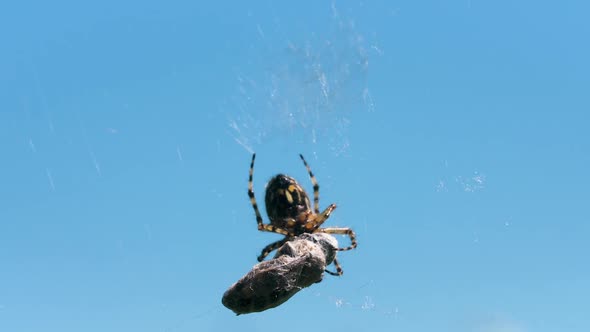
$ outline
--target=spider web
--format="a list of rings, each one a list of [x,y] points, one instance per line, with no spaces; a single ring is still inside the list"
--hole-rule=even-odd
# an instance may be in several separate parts
[[[346,153],[350,146],[348,131],[351,125],[351,115],[356,112],[371,111],[374,106],[367,84],[370,50],[379,50],[375,47],[368,47],[365,38],[357,29],[353,20],[343,17],[333,4],[330,9],[332,13],[329,31],[312,34],[310,38],[302,40],[295,38],[288,39],[278,45],[267,45],[268,34],[259,24],[257,27],[260,38],[260,50],[266,49],[268,54],[256,54],[256,58],[265,59],[259,68],[264,68],[262,72],[239,70],[236,74],[237,88],[226,107],[228,132],[235,142],[251,152],[259,145],[273,141],[288,146],[295,142],[303,144],[321,144],[329,147],[335,155]]]

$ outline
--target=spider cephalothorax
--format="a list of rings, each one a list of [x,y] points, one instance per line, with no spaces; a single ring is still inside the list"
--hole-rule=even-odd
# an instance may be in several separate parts
[[[349,228],[320,228],[337,206],[331,203],[321,214],[319,210],[319,186],[309,166],[302,155],[300,156],[308,172],[313,185],[314,193],[314,210],[311,209],[311,205],[308,195],[295,179],[287,175],[279,174],[270,179],[266,189],[265,200],[266,210],[271,223],[265,225],[258,208],[253,189],[253,172],[255,157],[255,153],[252,158],[249,176],[248,194],[255,212],[259,230],[273,232],[285,235],[284,239],[272,243],[264,248],[257,260],[262,261],[269,253],[278,248],[291,238],[306,233],[313,233],[320,232],[332,234],[341,234],[348,235],[351,240],[351,246],[343,248],[337,248],[338,252],[356,248],[357,244],[354,231]],[[342,275],[342,270],[336,259],[333,259],[337,272],[325,271],[334,275]]]

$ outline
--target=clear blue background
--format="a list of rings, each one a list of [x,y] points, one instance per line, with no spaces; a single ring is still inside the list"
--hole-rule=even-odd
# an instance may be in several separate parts
[[[590,87],[589,6],[585,1],[457,1],[381,1],[353,2],[299,1],[291,5],[271,1],[248,4],[244,2],[144,1],[86,3],[77,1],[22,1],[3,4],[0,13],[0,331],[282,331],[319,330],[528,332],[533,331],[589,331],[590,268],[586,260],[589,252]],[[353,227],[358,233],[359,249],[339,254],[345,276],[333,277],[302,291],[278,309],[238,317],[221,305],[222,292],[251,268],[262,247],[280,236],[259,232],[246,193],[248,168],[252,150],[258,153],[254,186],[261,202],[266,180],[280,171],[294,176],[312,189],[297,154],[304,153],[321,183],[320,205],[339,204],[327,225]]]

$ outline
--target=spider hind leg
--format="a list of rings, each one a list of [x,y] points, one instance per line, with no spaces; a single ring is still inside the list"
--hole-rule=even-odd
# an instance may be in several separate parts
[[[290,239],[286,236],[284,239],[276,241],[264,247],[257,259],[260,263],[261,262],[273,251],[279,248]]]
[[[256,155],[255,152],[252,156],[249,172],[248,189],[248,195],[250,199],[251,204],[255,212],[257,224],[258,224],[258,229],[261,230],[264,228],[262,216],[261,216],[256,200],[253,188],[253,180],[254,164]]]

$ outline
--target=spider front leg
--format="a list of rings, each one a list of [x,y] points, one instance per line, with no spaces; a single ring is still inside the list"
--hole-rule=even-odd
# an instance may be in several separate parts
[[[280,247],[289,240],[289,237],[285,237],[284,239],[274,242],[270,244],[263,248],[261,255],[256,259],[260,262],[262,262],[265,258],[269,254]]]
[[[316,233],[321,232],[329,234],[335,234],[348,235],[351,241],[351,245],[347,247],[341,248],[336,248],[337,251],[345,251],[353,249],[357,247],[356,235],[352,229],[348,228],[320,228],[315,231]],[[326,269],[325,272],[335,276],[341,276],[343,273],[343,271],[335,256],[333,262],[336,268],[336,272],[333,272]]]
[[[329,270],[325,269],[324,271],[334,276],[341,276],[343,273],[343,271],[341,267],[336,258],[334,258],[333,263],[334,264],[336,268],[336,272],[333,272]]]
[[[327,208],[320,214],[315,215],[315,218],[312,219],[310,223],[309,221],[305,226],[308,231],[315,232],[314,230],[317,230],[330,216],[333,211],[337,206],[334,204],[332,204]]]
[[[316,232],[321,232],[331,234],[335,234],[348,235],[351,241],[351,245],[347,247],[342,248],[338,248],[335,250],[341,251],[345,251],[353,249],[357,247],[357,243],[356,236],[355,232],[350,228],[320,228],[315,231]]]

